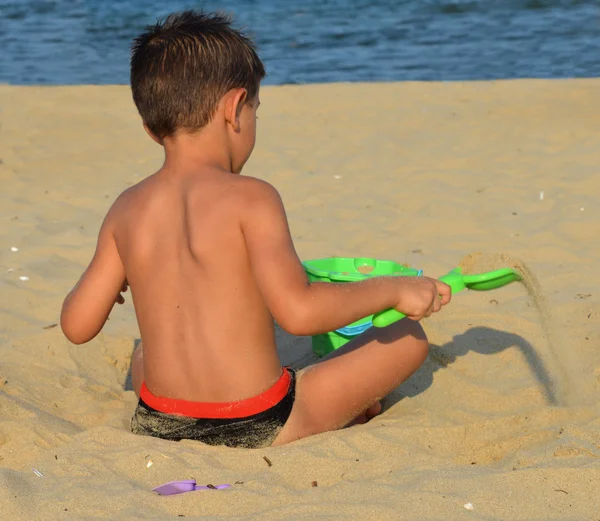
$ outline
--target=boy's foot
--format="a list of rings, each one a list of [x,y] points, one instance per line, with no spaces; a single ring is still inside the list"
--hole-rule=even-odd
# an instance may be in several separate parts
[[[378,401],[370,407],[365,411],[348,424],[348,427],[355,425],[365,424],[374,417],[380,414],[382,410],[382,405],[380,401]]]

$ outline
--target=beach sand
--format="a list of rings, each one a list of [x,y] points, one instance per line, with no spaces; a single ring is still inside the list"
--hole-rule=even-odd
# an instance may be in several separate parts
[[[526,520],[600,520],[600,350],[599,199],[600,193],[600,80],[532,81],[499,82],[321,85],[262,88],[257,148],[244,173],[273,182],[282,194],[299,255],[304,259],[339,255],[389,258],[438,276],[454,268],[468,252],[505,253],[526,263],[541,285],[555,325],[558,357],[551,352],[536,309],[522,286],[516,283],[493,292],[463,292],[444,311],[423,322],[432,344],[431,355],[420,371],[385,400],[385,413],[368,424],[266,450],[237,450],[188,442],[176,443],[132,435],[127,428],[136,401],[128,381],[129,358],[139,334],[130,301],[114,310],[102,334],[85,346],[70,346],[57,326],[62,301],[91,258],[101,220],[117,194],[161,166],[162,151],[145,136],[126,86],[26,87],[0,86],[0,518],[4,520],[71,519],[211,519]],[[279,331],[281,361],[299,368],[315,361],[308,338],[295,338]],[[161,483],[194,477],[199,484],[233,484],[232,489],[161,497],[150,491]],[[565,385],[576,386],[575,397],[565,405],[561,398]]]

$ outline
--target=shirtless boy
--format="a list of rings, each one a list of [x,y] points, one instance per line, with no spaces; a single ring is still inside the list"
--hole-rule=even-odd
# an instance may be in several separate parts
[[[426,277],[376,277],[350,284],[310,283],[293,246],[282,201],[276,189],[266,182],[239,174],[254,148],[260,83],[266,73],[251,41],[232,28],[227,17],[187,11],[169,17],[134,40],[131,64],[131,84],[134,100],[149,136],[165,149],[165,160],[160,170],[122,193],[115,201],[102,224],[93,260],[63,304],[61,326],[68,339],[79,345],[97,336],[116,302],[123,303],[122,293],[129,285],[143,344],[135,353],[132,364],[133,385],[140,400],[132,420],[132,432],[173,440],[194,439],[208,444],[250,448],[282,444],[370,419],[381,411],[380,399],[408,378],[427,358],[429,344],[418,320],[440,310],[451,299],[448,285]],[[275,345],[274,320],[290,334],[307,336],[329,332],[386,308],[395,308],[409,317],[383,329],[372,328],[320,362],[296,372],[282,366]]]

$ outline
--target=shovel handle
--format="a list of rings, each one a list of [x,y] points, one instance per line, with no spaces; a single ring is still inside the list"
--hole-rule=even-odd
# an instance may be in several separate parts
[[[392,324],[397,321],[406,317],[406,315],[394,309],[389,309],[382,312],[375,314],[372,321],[373,326],[380,328],[386,327]]]
[[[374,326],[379,328],[386,327],[399,320],[406,317],[406,315],[394,309],[389,309],[375,314],[372,321]],[[439,278],[439,280],[449,285],[451,289],[452,294],[456,293],[465,289],[464,279],[458,267],[445,275]]]
[[[380,328],[385,327],[393,323],[406,317],[406,315],[392,308],[375,314],[372,320],[373,326]],[[423,276],[423,270],[418,270],[417,276]]]

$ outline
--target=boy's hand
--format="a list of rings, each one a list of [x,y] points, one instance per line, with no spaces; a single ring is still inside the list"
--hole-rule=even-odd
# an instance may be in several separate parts
[[[126,301],[125,300],[123,296],[122,293],[126,292],[128,287],[128,283],[126,279],[122,286],[120,291],[115,300],[116,304],[122,304]]]
[[[429,317],[433,313],[439,311],[443,305],[447,304],[451,298],[451,290],[449,286],[443,282],[427,277],[422,276],[418,277],[398,277],[399,287],[399,294],[398,303],[395,309],[406,315],[410,319],[418,321],[425,317]]]

